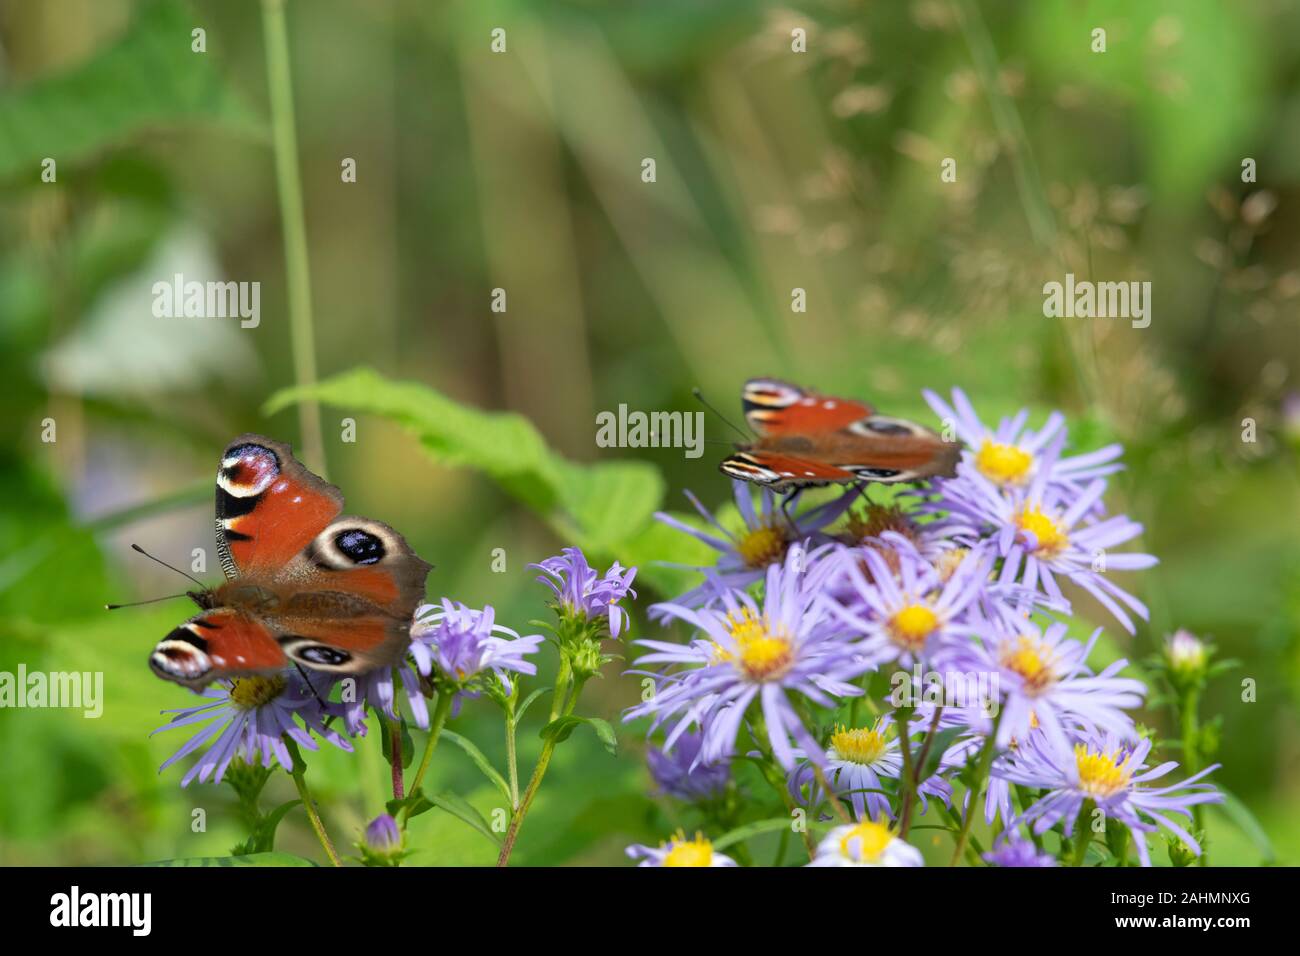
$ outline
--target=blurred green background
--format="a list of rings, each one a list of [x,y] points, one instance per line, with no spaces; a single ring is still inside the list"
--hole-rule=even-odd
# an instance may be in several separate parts
[[[1298,477],[1300,364],[1300,7],[1288,0],[1107,0],[814,2],[293,0],[287,10],[318,366],[323,379],[366,365],[387,379],[419,382],[462,405],[526,415],[554,451],[577,463],[625,461],[635,506],[616,495],[605,510],[629,526],[584,539],[600,558],[642,563],[641,608],[676,582],[644,563],[673,550],[645,521],[654,506],[682,509],[687,486],[712,505],[729,497],[712,447],[697,461],[671,449],[597,449],[594,419],[601,409],[691,409],[694,385],[730,414],[745,377],[776,374],[930,422],[919,391],[963,386],[988,420],[1022,406],[1069,413],[1076,448],[1122,440],[1129,469],[1113,482],[1109,502],[1141,520],[1160,567],[1125,581],[1153,607],[1151,624],[1106,648],[1140,662],[1175,627],[1188,627],[1242,662],[1208,694],[1206,715],[1223,715],[1220,782],[1260,819],[1273,850],[1219,813],[1210,819],[1214,863],[1300,862],[1300,570]],[[187,612],[180,601],[107,615],[103,603],[172,593],[178,581],[127,549],[132,540],[185,567],[195,546],[212,554],[211,484],[219,451],[234,434],[254,429],[303,446],[294,407],[264,403],[295,380],[260,4],[252,0],[149,3],[126,0],[3,0],[0,24],[0,670],[103,671],[105,715],[0,709],[0,863],[121,863],[224,854],[243,837],[230,788],[177,785],[184,768],[156,769],[186,736],[148,734],[191,695],[151,676],[146,654]],[[349,511],[392,522],[436,568],[428,592],[500,608],[499,618],[523,630],[543,595],[526,566],[572,540],[501,446],[492,465],[450,468],[435,406],[421,423],[340,390],[321,410],[329,477],[347,493]],[[617,758],[584,732],[560,749],[515,853],[520,864],[618,863],[627,842],[658,842],[678,821],[650,796],[640,732],[625,729]],[[341,849],[382,806],[388,775],[373,732],[352,757],[325,747],[310,773]],[[1124,320],[1044,319],[1041,287],[1069,272],[1081,278],[1152,281],[1153,323],[1140,331]],[[173,275],[261,282],[261,323],[152,317],[150,285]],[[438,810],[412,822],[413,863],[489,863],[496,848]],[[494,795],[462,753],[443,743],[431,777],[487,810]],[[615,666],[588,688],[581,710],[614,720],[640,689]],[[501,762],[499,717],[482,701],[450,724]],[[279,849],[320,857],[301,812],[280,827]],[[533,713],[522,735],[524,773],[538,749]],[[357,442],[341,441],[343,417],[357,418]],[[191,832],[193,808],[208,811],[207,832]],[[940,163],[955,158],[957,182],[940,182]],[[807,53],[791,52],[793,29],[807,30]],[[507,312],[490,310],[493,288],[507,290]],[[490,51],[492,29],[506,30],[506,53]],[[293,793],[279,774],[267,806]],[[791,311],[793,288],[806,289],[807,312]],[[356,159],[357,182],[341,182],[343,159]],[[41,181],[43,158],[57,160],[57,181]],[[206,53],[191,51],[192,29],[206,30]],[[494,548],[506,549],[507,571],[491,572]],[[1242,703],[1241,680],[1257,682],[1257,700]],[[656,160],[656,182],[642,182],[642,159]],[[1091,51],[1097,27],[1107,30],[1107,52]],[[57,424],[57,442],[41,442],[44,419]],[[1259,181],[1241,182],[1247,157]]]

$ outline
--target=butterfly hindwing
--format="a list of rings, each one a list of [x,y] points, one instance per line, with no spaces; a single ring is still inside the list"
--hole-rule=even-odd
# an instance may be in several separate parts
[[[287,655],[306,666],[339,674],[361,673],[399,660],[409,643],[409,632],[414,612],[424,596],[425,578],[431,566],[418,557],[400,534],[383,522],[344,515],[325,527],[280,573],[277,579],[292,583],[292,591],[270,615],[271,621],[288,638],[283,640]]]

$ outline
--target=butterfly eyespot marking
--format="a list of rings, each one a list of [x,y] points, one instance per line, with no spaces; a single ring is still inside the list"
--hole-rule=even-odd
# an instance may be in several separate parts
[[[381,523],[360,518],[348,517],[337,521],[320,533],[306,551],[308,558],[324,570],[345,571],[358,567],[376,565],[401,552],[402,548],[391,529]]]
[[[332,669],[345,668],[354,659],[351,654],[339,648],[314,641],[306,638],[289,636],[280,639],[284,651],[291,658],[318,669]]]
[[[385,547],[380,538],[361,529],[353,528],[339,532],[334,538],[335,547],[356,564],[363,565],[377,563],[385,556]]]
[[[222,460],[217,477],[219,508],[224,494],[228,504],[231,499],[255,498],[265,492],[281,474],[281,465],[279,457],[273,449],[254,443],[246,443],[232,448]],[[250,507],[242,511],[225,511],[226,515],[246,514]]]
[[[206,643],[183,627],[176,629],[156,646],[150,657],[150,667],[164,677],[177,678],[186,681],[196,680],[213,669],[213,661],[205,652]]]
[[[867,478],[878,479],[882,480],[895,478],[904,473],[896,469],[878,468],[859,466],[844,466],[845,470],[850,471],[857,476]]]
[[[898,419],[876,415],[854,423],[848,429],[860,435],[917,436],[925,434],[925,429],[915,424]]]

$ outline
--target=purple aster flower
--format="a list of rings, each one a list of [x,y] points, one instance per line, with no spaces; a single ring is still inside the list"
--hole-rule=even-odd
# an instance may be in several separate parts
[[[827,867],[919,867],[925,864],[919,851],[895,835],[886,823],[864,820],[852,825],[844,825],[833,828],[819,844],[814,859],[806,866]]]
[[[825,777],[837,794],[849,800],[856,820],[894,818],[889,795],[884,790],[884,780],[897,781],[902,773],[901,748],[897,737],[889,734],[893,721],[883,716],[871,727],[846,728],[840,725],[832,735],[827,748]],[[790,776],[788,785],[793,796],[800,799],[806,786],[810,805],[821,801],[812,765],[804,761]],[[919,789],[923,814],[928,808],[927,796],[935,796],[950,804],[952,787],[936,774],[926,779]]]
[[[544,639],[541,635],[520,636],[515,630],[495,623],[495,611],[490,604],[479,611],[443,598],[440,604],[424,605],[416,610],[411,651],[419,673],[425,676],[433,674],[456,687],[452,715],[458,713],[463,697],[476,698],[481,688],[474,683],[489,672],[494,673],[507,694],[512,693],[509,673],[536,674],[538,668],[526,657],[537,652]]]
[[[714,850],[709,840],[697,833],[694,839],[687,839],[682,831],[678,831],[670,841],[656,848],[638,844],[627,847],[626,854],[633,859],[640,859],[640,867],[734,867],[738,864],[731,858]]]
[[[712,580],[676,598],[674,603],[688,607],[697,607],[717,598],[718,586],[740,590],[763,579],[767,566],[782,560],[791,544],[804,540],[828,526],[841,516],[858,497],[857,489],[852,489],[832,501],[795,515],[792,523],[785,512],[793,512],[799,496],[797,491],[784,509],[778,506],[778,497],[767,486],[759,489],[760,505],[756,510],[753,497],[754,484],[733,479],[733,496],[744,526],[736,532],[729,530],[688,490],[684,493],[701,516],[718,534],[694,528],[666,513],[656,513],[655,517],[664,524],[688,534],[720,553],[716,565],[713,569],[717,585]],[[708,569],[691,567],[702,573]]]
[[[248,764],[271,768],[276,761],[288,772],[292,772],[293,762],[284,740],[286,736],[308,750],[320,749],[311,731],[343,750],[351,752],[351,744],[324,724],[325,710],[313,691],[293,669],[272,677],[253,676],[233,679],[227,684],[207,687],[200,694],[207,702],[194,706],[163,711],[177,716],[152,733],[174,729],[207,721],[206,725],[160,766],[160,771],[215,740],[183,777],[180,785],[185,788],[192,780],[220,782],[232,760],[239,756]]]
[[[636,592],[630,587],[638,569],[625,569],[616,561],[602,578],[590,565],[580,549],[570,546],[559,555],[529,566],[544,572],[536,579],[554,591],[557,607],[563,615],[592,619],[607,617],[610,636],[616,639],[625,625],[630,625],[630,619],[626,610],[617,603],[626,596],[636,598]]]
[[[999,773],[1010,782],[1049,791],[1015,820],[1015,824],[1032,824],[1036,833],[1042,833],[1063,820],[1065,836],[1069,837],[1084,801],[1092,801],[1109,818],[1124,824],[1133,835],[1143,867],[1152,865],[1144,835],[1164,826],[1199,856],[1199,843],[1172,817],[1175,813],[1191,819],[1191,806],[1224,800],[1211,784],[1198,782],[1220,765],[1215,764],[1178,783],[1157,788],[1147,785],[1179,766],[1172,760],[1147,770],[1146,760],[1153,744],[1147,738],[1131,744],[1112,734],[1088,734],[1071,746],[1037,731],[1024,738],[1016,749],[1008,752]]]
[[[985,594],[992,558],[981,552],[969,552],[944,582],[938,569],[919,553],[911,542],[895,532],[885,532],[880,539],[894,553],[896,569],[891,568],[880,551],[872,548],[840,551],[840,565],[849,585],[846,605],[834,605],[835,616],[864,637],[858,649],[870,661],[872,667],[894,660],[905,666],[932,656],[955,638],[964,638],[974,633],[966,612]]]
[[[931,390],[924,391],[923,396],[937,416],[952,424],[957,437],[968,446],[963,452],[963,461],[985,479],[1002,488],[1020,488],[1039,477],[1047,483],[1073,488],[1091,480],[1119,471],[1123,467],[1117,460],[1123,451],[1120,445],[1112,444],[1091,453],[1065,458],[1043,454],[1055,440],[1065,441],[1065,417],[1053,410],[1041,430],[1035,431],[1024,428],[1030,412],[1022,408],[1014,417],[1001,419],[996,429],[991,429],[982,422],[966,395],[960,388],[953,388],[951,406]]]
[[[1140,681],[1116,676],[1128,663],[1120,658],[1095,676],[1085,664],[1102,631],[1097,628],[1086,645],[1068,637],[1065,623],[1053,623],[1043,632],[1025,618],[1008,617],[954,649],[944,662],[945,669],[953,673],[988,674],[1002,712],[995,744],[1006,749],[1013,737],[1027,736],[1032,726],[1063,739],[1066,731],[1081,728],[1108,731],[1131,738],[1135,735],[1133,720],[1123,710],[1140,706],[1147,688]]]
[[[686,802],[709,802],[721,798],[726,791],[731,775],[730,761],[726,760],[711,764],[700,761],[699,756],[703,741],[699,733],[686,733],[679,737],[672,749],[649,748],[646,757],[651,776],[659,788],[659,792]]]
[[[1049,483],[1047,470],[1040,471],[1025,488],[1007,493],[979,475],[968,473],[944,485],[942,506],[969,523],[974,540],[991,539],[1003,563],[1000,579],[1004,584],[1018,581],[1025,589],[1041,589],[1053,602],[1069,607],[1056,578],[1061,575],[1096,598],[1131,634],[1135,627],[1121,603],[1146,620],[1149,615],[1143,603],[1113,583],[1107,576],[1106,571],[1146,569],[1158,563],[1154,556],[1137,553],[1111,554],[1109,550],[1142,534],[1142,526],[1121,515],[1097,521],[1089,517],[1106,489],[1104,481],[1096,479],[1082,489]],[[1045,462],[1053,461],[1059,450],[1059,441],[1042,455]]]
[[[758,702],[774,757],[788,771],[795,765],[791,737],[820,763],[826,758],[805,727],[788,695],[796,693],[821,706],[834,706],[834,698],[861,695],[861,689],[847,682],[871,668],[852,644],[846,629],[835,617],[821,590],[834,565],[805,555],[801,546],[791,546],[784,562],[768,567],[762,605],[746,592],[723,591],[720,606],[694,609],[670,603],[662,605],[665,617],[683,620],[702,635],[687,645],[646,640],[636,642],[652,650],[637,662],[681,665],[690,669],[662,675],[654,698],[626,712],[624,720],[653,715],[655,726],[674,717],[676,722],[664,745],[670,749],[680,734],[698,722],[704,738],[699,760],[713,763],[733,754],[736,737],[752,703]]]
[[[364,735],[367,729],[365,708],[370,707],[396,722],[399,718],[396,706],[396,684],[399,680],[416,726],[427,730],[429,726],[429,715],[419,679],[409,663],[404,659],[395,667],[381,667],[352,678],[345,678],[343,684],[352,679],[356,684],[344,694],[344,717],[348,731],[352,735]]]
[[[1020,868],[1053,867],[1058,865],[1057,860],[1049,854],[1039,851],[1031,841],[1014,836],[1001,840],[991,851],[984,854],[983,858],[989,865],[1007,868],[1013,867]]]

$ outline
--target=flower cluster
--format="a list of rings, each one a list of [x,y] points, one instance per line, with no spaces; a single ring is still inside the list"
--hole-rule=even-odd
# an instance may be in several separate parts
[[[924,397],[963,449],[955,475],[872,498],[870,486],[857,485],[813,509],[798,509],[769,490],[734,481],[737,521],[711,514],[690,495],[708,530],[664,514],[661,521],[708,544],[720,554],[697,587],[650,610],[665,626],[686,626],[686,640],[642,639],[634,672],[654,685],[624,719],[647,718],[650,732],[663,738],[649,754],[659,793],[696,806],[706,829],[733,823],[717,813],[720,793],[743,786],[736,765],[755,766],[797,822],[806,819],[805,845],[812,865],[919,866],[922,855],[906,842],[915,807],[925,814],[937,800],[954,843],[952,859],[999,866],[1081,864],[1090,853],[1123,865],[1133,848],[1140,863],[1151,864],[1147,837],[1163,827],[1179,850],[1199,855],[1200,806],[1223,798],[1203,779],[1215,766],[1197,767],[1183,783],[1152,785],[1179,766],[1171,761],[1147,767],[1154,744],[1132,717],[1148,696],[1146,684],[1125,674],[1125,659],[1094,666],[1103,628],[1082,625],[1079,602],[1091,602],[1130,635],[1148,610],[1114,575],[1149,568],[1156,558],[1124,548],[1143,532],[1140,524],[1106,509],[1107,478],[1121,469],[1119,446],[1068,456],[1065,418],[1054,412],[1040,429],[1030,430],[1027,410],[987,427],[959,389],[949,402],[929,392]],[[632,849],[645,865],[720,865],[707,840],[679,837],[660,850]],[[1172,638],[1165,653],[1171,683],[1204,678],[1205,648],[1189,635]],[[993,825],[997,839],[985,853],[971,833],[976,816]]]
[[[196,753],[198,758],[180,783],[228,781],[236,791],[254,832],[236,854],[269,849],[284,808],[263,815],[257,799],[276,766],[293,776],[305,808],[332,864],[342,865],[308,792],[302,750],[318,751],[320,739],[350,753],[354,738],[366,735],[371,713],[383,731],[381,744],[392,769],[393,795],[388,812],[372,820],[357,844],[364,866],[395,866],[409,853],[405,843],[407,821],[432,805],[420,788],[446,719],[457,716],[464,701],[486,696],[502,708],[506,721],[509,784],[472,743],[451,733],[491,782],[503,789],[511,802],[510,829],[498,863],[504,866],[555,746],[570,734],[573,722],[605,723],[573,713],[583,684],[609,659],[600,643],[625,631],[631,622],[624,601],[636,594],[630,587],[637,571],[615,564],[602,577],[578,549],[571,548],[534,566],[553,595],[557,625],[550,628],[560,659],[550,723],[544,728],[546,742],[526,792],[519,793],[516,738],[517,723],[539,690],[520,703],[520,678],[537,674],[536,656],[547,637],[521,634],[497,621],[494,607],[473,608],[446,598],[415,609],[405,652],[391,665],[353,675],[291,667],[282,672],[235,677],[201,691],[201,704],[166,712],[174,716],[158,731],[202,727],[162,765],[162,769]],[[428,731],[424,755],[407,790],[404,777],[408,725]]]

